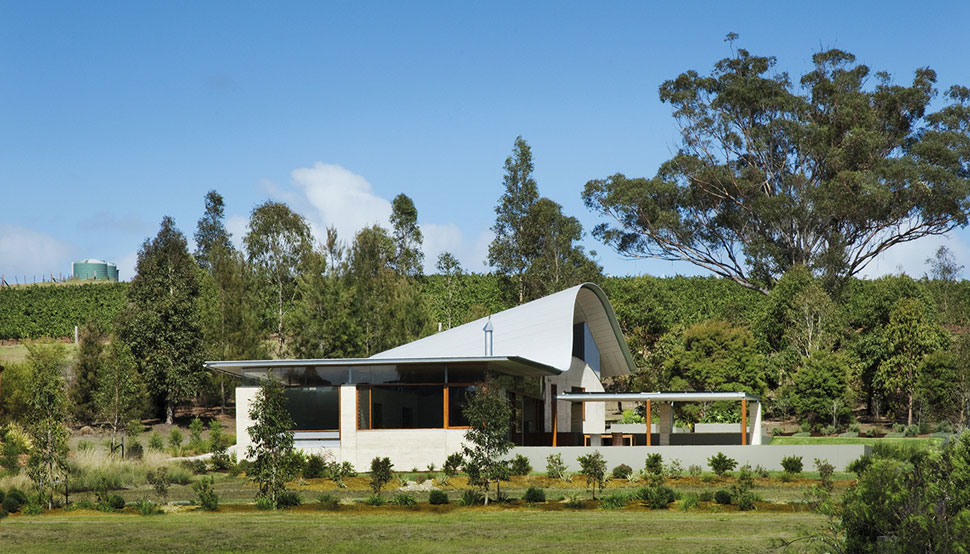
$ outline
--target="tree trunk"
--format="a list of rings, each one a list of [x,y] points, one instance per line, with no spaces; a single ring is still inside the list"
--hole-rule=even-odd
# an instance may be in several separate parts
[[[908,408],[907,425],[912,425],[913,400],[913,396],[912,392],[908,392]]]
[[[169,400],[166,401],[165,411],[166,415],[166,419],[165,423],[170,425],[174,423],[174,419],[175,407],[174,403]]]

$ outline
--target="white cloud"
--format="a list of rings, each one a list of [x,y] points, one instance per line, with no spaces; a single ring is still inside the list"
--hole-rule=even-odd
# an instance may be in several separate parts
[[[970,259],[970,246],[953,233],[947,236],[931,236],[892,247],[878,256],[861,272],[860,276],[871,279],[886,275],[904,273],[915,278],[920,277],[927,273],[929,268],[926,259],[934,257],[937,250],[940,246],[945,246],[952,251],[957,262]]]
[[[360,229],[375,224],[390,228],[391,202],[375,193],[373,187],[364,177],[338,165],[316,162],[313,167],[296,169],[291,172],[292,186],[284,189],[273,183],[266,183],[266,187],[272,197],[285,202],[307,219],[317,240],[323,241],[326,227],[335,227],[341,240],[349,244]],[[438,254],[448,251],[457,257],[467,271],[486,271],[483,261],[486,257],[488,244],[493,239],[490,231],[482,231],[472,240],[466,240],[456,223],[428,223],[420,221],[421,207],[418,204],[419,222],[424,237],[425,273],[434,273]],[[227,219],[226,224],[238,247],[245,233],[247,218],[235,216]]]
[[[225,222],[225,226],[230,235],[231,242],[236,249],[243,250],[243,240],[248,232],[248,218],[244,216],[240,216],[231,216],[226,218]]]
[[[70,275],[72,258],[75,249],[72,245],[58,240],[49,235],[26,228],[12,225],[0,224],[0,274],[3,274],[8,282],[13,283],[25,277],[29,280],[40,279],[45,276],[49,278],[52,272],[55,276],[61,274]]]

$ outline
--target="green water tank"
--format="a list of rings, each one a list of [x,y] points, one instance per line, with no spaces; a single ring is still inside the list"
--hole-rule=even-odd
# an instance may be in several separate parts
[[[73,263],[73,278],[80,280],[118,280],[118,273],[115,264],[96,259],[86,259]]]

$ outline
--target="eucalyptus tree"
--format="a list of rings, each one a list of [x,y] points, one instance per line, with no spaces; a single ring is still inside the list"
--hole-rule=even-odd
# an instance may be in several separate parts
[[[423,235],[417,223],[418,213],[412,199],[403,193],[396,196],[392,203],[392,213],[390,217],[392,228],[392,234],[396,247],[396,251],[393,265],[399,274],[411,277],[419,276],[422,272],[424,255],[421,249],[423,241]]]
[[[165,421],[170,424],[174,421],[175,407],[194,396],[205,372],[202,365],[203,345],[202,319],[199,306],[200,290],[200,270],[188,252],[186,239],[177,228],[173,219],[167,216],[162,221],[158,234],[152,239],[145,241],[139,251],[135,277],[128,288],[126,304],[117,316],[116,325],[119,337],[129,346],[141,373],[159,405],[163,408]]]
[[[462,449],[463,454],[472,473],[478,475],[485,493],[485,503],[488,504],[488,488],[493,480],[498,487],[501,480],[508,478],[508,465],[502,458],[514,445],[509,439],[513,409],[503,391],[495,383],[487,382],[480,385],[478,390],[468,399],[462,412],[471,425],[465,434],[465,443]],[[498,489],[495,497],[499,499]]]
[[[894,83],[890,75],[857,63],[854,55],[837,49],[813,54],[813,68],[796,81],[776,68],[777,60],[740,49],[731,57],[718,61],[709,75],[690,70],[660,85],[660,100],[671,105],[682,135],[682,146],[651,178],[629,178],[621,173],[588,182],[582,195],[587,207],[613,221],[597,226],[592,234],[625,255],[688,262],[766,294],[779,276],[798,264],[824,279],[827,290],[834,291],[890,247],[967,225],[970,203],[970,88],[953,85],[936,104],[940,109],[931,112],[931,102],[937,95],[935,71],[920,67],[908,85]]]
[[[254,460],[248,477],[257,484],[257,499],[262,498],[274,508],[280,507],[281,496],[286,490],[285,483],[294,477],[296,472],[292,462],[294,439],[292,433],[287,432],[295,426],[285,406],[285,392],[283,383],[268,373],[267,377],[250,407],[248,415],[253,422],[247,429],[252,442],[247,451],[247,455]]]
[[[461,284],[461,278],[463,271],[461,264],[450,252],[442,252],[438,257],[436,266],[439,273],[445,277],[445,285],[447,293],[446,305],[447,323],[447,328],[450,329],[453,324],[453,318],[455,307],[455,297]]]
[[[217,247],[227,250],[232,250],[230,239],[230,234],[224,226],[224,199],[216,190],[210,190],[205,197],[205,212],[202,218],[198,221],[197,230],[194,236],[196,244],[195,259],[199,266],[208,271],[212,270],[212,250]]]
[[[530,210],[539,198],[536,182],[532,175],[534,168],[530,146],[520,135],[515,141],[512,154],[505,161],[503,183],[505,190],[496,207],[496,223],[491,229],[496,235],[489,247],[488,263],[497,269],[499,273],[513,278],[516,283],[519,304],[525,301],[525,274],[530,264],[530,246],[526,241],[524,234],[526,219]]]
[[[588,256],[583,247],[575,244],[583,238],[583,227],[576,218],[563,214],[561,205],[543,196],[531,206],[524,220],[522,233],[524,248],[528,262],[525,277],[525,291],[526,299],[535,299],[587,281],[600,281],[602,277],[602,268]]]
[[[249,231],[244,240],[249,261],[272,292],[267,300],[273,315],[278,342],[278,356],[284,353],[285,330],[284,325],[287,312],[291,308],[296,288],[296,278],[313,246],[312,232],[304,218],[282,203],[268,201],[253,209],[249,223]]]
[[[128,424],[140,414],[145,391],[133,356],[127,344],[117,339],[112,341],[108,347],[102,370],[98,376],[94,398],[94,402],[98,415],[106,421],[111,430],[111,449],[114,450],[119,433],[127,428]]]

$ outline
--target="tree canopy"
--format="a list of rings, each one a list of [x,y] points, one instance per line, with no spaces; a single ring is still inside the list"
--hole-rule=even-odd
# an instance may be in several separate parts
[[[739,49],[733,56],[718,61],[708,76],[691,69],[660,85],[660,100],[672,105],[683,143],[674,157],[662,164],[654,178],[629,178],[620,173],[587,182],[582,196],[588,208],[614,220],[597,226],[593,234],[625,255],[689,262],[765,294],[789,268],[800,264],[824,279],[825,287],[832,291],[891,246],[931,235],[940,235],[967,224],[970,201],[970,89],[953,85],[938,111],[930,111],[930,103],[937,94],[935,72],[928,68],[917,69],[910,85],[895,84],[888,72],[874,72],[848,52],[835,49],[813,54],[813,68],[796,82],[776,67],[778,60]]]

